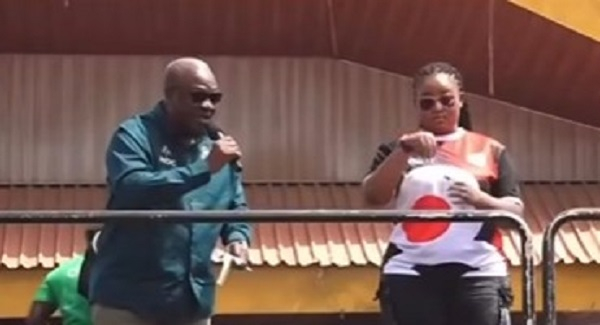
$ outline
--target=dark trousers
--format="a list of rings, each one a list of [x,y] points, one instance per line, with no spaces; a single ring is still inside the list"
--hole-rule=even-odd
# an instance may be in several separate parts
[[[382,322],[386,325],[507,325],[511,323],[509,313],[512,297],[507,279],[503,277],[441,277],[390,275],[385,275],[382,281],[379,297],[382,311]]]

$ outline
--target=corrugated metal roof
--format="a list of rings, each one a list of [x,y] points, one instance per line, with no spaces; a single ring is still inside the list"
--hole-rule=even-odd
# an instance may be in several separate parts
[[[378,144],[417,127],[418,110],[414,105],[411,81],[407,78],[356,64],[321,58],[245,58],[207,57],[208,62],[213,66],[225,95],[223,103],[218,107],[218,122],[241,143],[244,153],[245,176],[247,180],[326,181],[355,181],[361,179],[368,167]],[[149,108],[161,97],[164,65],[172,58],[165,56],[104,56],[0,55],[0,102],[0,183],[43,184],[103,184],[105,177],[104,157],[108,138],[123,118]],[[587,181],[600,179],[600,131],[492,99],[467,94],[476,130],[495,137],[506,145],[524,181]]]
[[[490,80],[493,80],[494,95],[503,100],[588,124],[600,126],[600,93],[596,88],[600,81],[600,44],[563,26],[507,1],[455,0],[431,0],[425,1],[403,0],[314,0],[292,1],[268,0],[205,0],[87,1],[77,0],[63,1],[5,0],[0,2],[0,52],[8,53],[97,54],[189,54],[321,56],[350,60],[409,76],[426,61],[443,60],[452,62],[462,70],[466,78],[467,89],[481,95],[490,95]]]
[[[288,224],[278,223],[256,225],[256,238],[250,251],[250,260],[253,265],[276,266],[303,266],[312,265],[346,267],[353,265],[378,265],[391,229],[389,224],[362,224],[346,223],[308,224],[300,223]],[[83,250],[83,225],[6,225],[0,226],[0,264],[10,268],[52,267],[57,263]],[[355,183],[248,183],[246,187],[250,205],[256,209],[353,209],[362,207],[360,185]],[[536,261],[540,260],[542,231],[555,214],[565,209],[582,206],[600,206],[600,184],[537,184],[523,184],[524,197],[527,207],[527,220],[534,233]],[[105,200],[105,189],[101,186],[86,186],[64,187],[0,187],[0,209],[101,209]],[[557,260],[566,263],[600,263],[600,228],[594,224],[582,222],[566,225],[559,233],[556,249]],[[512,265],[519,265],[519,241],[516,232],[507,232],[504,236],[504,245],[507,257]],[[217,262],[219,255],[217,251],[214,256]]]

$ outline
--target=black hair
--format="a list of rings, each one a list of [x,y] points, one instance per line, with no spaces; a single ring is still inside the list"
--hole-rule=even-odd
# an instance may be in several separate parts
[[[472,131],[472,122],[468,105],[463,99],[463,104],[460,110],[458,124],[458,126],[464,128],[465,130]]]
[[[462,75],[458,69],[450,64],[445,62],[432,62],[420,68],[413,79],[413,89],[416,91],[426,77],[432,76],[441,73],[450,75],[455,79],[460,90],[463,90],[464,84]],[[463,99],[463,105],[460,110],[458,126],[470,131],[472,130],[472,123],[467,103]]]

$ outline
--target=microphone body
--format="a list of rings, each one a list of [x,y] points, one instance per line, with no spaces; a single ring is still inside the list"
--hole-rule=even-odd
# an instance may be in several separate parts
[[[224,133],[222,129],[213,124],[210,124],[206,126],[207,137],[208,136],[211,140],[215,141],[221,139],[224,135]],[[242,170],[242,166],[239,158],[236,158],[229,163],[236,172],[241,172]]]

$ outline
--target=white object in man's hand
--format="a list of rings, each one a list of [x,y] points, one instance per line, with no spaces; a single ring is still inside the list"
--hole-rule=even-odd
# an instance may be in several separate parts
[[[247,271],[253,271],[248,265],[247,256],[247,244],[244,242],[235,242],[229,245],[228,244],[228,249],[224,253],[223,258],[222,267],[217,280],[217,285],[222,286],[225,282],[231,270],[232,264],[235,263],[235,265],[240,267]],[[238,250],[238,253],[229,253],[233,250]],[[235,255],[237,254],[242,255],[243,257]],[[238,247],[240,248],[233,248]]]

